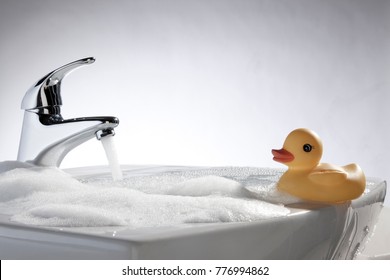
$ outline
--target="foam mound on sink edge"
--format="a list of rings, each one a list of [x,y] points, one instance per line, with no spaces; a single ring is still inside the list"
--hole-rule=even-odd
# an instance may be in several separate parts
[[[134,179],[116,183],[110,182],[102,183],[82,182],[57,168],[48,168],[32,166],[27,164],[14,162],[0,162],[0,213],[10,215],[12,221],[31,225],[65,227],[127,226],[136,227],[164,226],[188,223],[245,222],[284,216],[290,212],[285,206],[260,200],[259,196],[265,197],[264,193],[275,193],[275,188],[268,185],[263,188],[263,195],[258,190],[254,196],[253,188],[259,190],[262,186],[251,186],[251,190],[243,186],[240,182],[227,178],[211,175],[188,179],[180,182],[154,181],[153,188],[149,186],[146,193],[136,186]]]

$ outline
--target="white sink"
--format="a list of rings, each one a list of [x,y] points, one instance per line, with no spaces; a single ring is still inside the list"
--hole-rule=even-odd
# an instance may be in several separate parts
[[[197,223],[152,227],[107,226],[103,227],[48,227],[28,225],[12,221],[9,214],[0,214],[0,259],[353,259],[366,242],[374,227],[382,207],[386,191],[386,183],[381,179],[368,178],[366,193],[350,203],[330,206],[296,203],[286,205],[290,211],[289,215],[263,220],[244,222],[212,223]],[[220,168],[141,166],[121,166],[125,178],[141,179],[154,174],[169,174],[174,171],[176,176],[181,173],[196,172],[207,170],[209,175],[216,171],[219,177],[227,169]],[[65,170],[82,181],[107,179],[109,175],[106,168],[89,167]],[[274,169],[252,168],[253,174],[247,172],[234,179],[244,182],[255,179],[276,182],[282,171]]]

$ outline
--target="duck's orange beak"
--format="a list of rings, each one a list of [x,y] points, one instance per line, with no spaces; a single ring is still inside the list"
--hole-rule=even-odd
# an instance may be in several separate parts
[[[284,163],[289,162],[293,160],[294,160],[294,155],[288,151],[284,149],[276,150],[277,149],[272,149],[273,159],[274,160],[278,162]]]

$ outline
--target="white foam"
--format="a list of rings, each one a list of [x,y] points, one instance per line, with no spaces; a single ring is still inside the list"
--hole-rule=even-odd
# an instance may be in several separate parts
[[[245,196],[243,186],[239,182],[226,178],[213,175],[209,175],[203,177],[193,178],[177,184],[167,191],[167,194],[186,196],[202,196],[217,195],[235,197],[241,197]]]
[[[279,191],[276,186],[276,183],[269,183],[271,184],[266,185],[268,184],[257,186],[246,186],[245,189],[249,192],[252,197],[269,202],[283,205],[302,202],[304,201],[287,193]]]
[[[247,192],[245,187],[239,182],[230,178],[207,174],[203,176],[183,176],[179,174],[167,173],[148,176],[131,177],[119,182],[108,181],[100,182],[92,180],[86,183],[80,182],[59,169],[27,166],[14,163],[0,163],[0,170],[4,170],[0,175],[0,213],[10,215],[12,221],[33,225],[71,227],[117,226],[142,227],[175,225],[185,223],[236,222],[245,222],[283,216],[288,214],[289,210],[283,206],[270,203],[253,198],[253,193]],[[14,169],[3,167],[13,165]]]

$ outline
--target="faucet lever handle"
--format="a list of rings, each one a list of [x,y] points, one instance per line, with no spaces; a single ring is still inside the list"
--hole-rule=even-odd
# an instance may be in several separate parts
[[[53,111],[51,110],[44,110],[57,107],[55,111],[59,111],[58,108],[62,105],[62,101],[60,92],[62,79],[68,74],[75,69],[81,66],[93,63],[96,59],[92,57],[88,57],[83,59],[78,60],[65,65],[51,72],[36,82],[26,93],[23,99],[22,103],[21,108],[27,111],[40,112],[38,113],[47,114]]]

